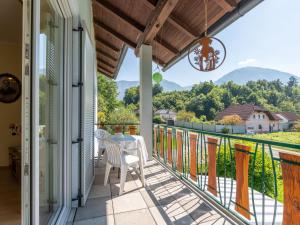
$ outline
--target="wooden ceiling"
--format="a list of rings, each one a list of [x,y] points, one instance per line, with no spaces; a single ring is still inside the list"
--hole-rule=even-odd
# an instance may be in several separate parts
[[[98,71],[109,77],[114,78],[118,72],[120,61],[124,55],[125,44],[134,50],[137,56],[140,46],[144,43],[153,45],[153,60],[160,65],[164,67],[187,51],[190,46],[194,44],[195,40],[203,35],[205,28],[205,9],[204,0],[93,0],[93,9],[95,36],[98,65]],[[227,13],[235,9],[241,0],[207,0],[208,28],[219,20]]]

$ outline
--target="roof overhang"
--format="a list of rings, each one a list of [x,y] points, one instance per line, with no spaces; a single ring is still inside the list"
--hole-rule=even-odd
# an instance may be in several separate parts
[[[204,1],[198,0],[138,0],[128,0],[124,1],[114,0],[93,0],[93,7],[94,23],[98,68],[99,71],[109,77],[116,78],[121,65],[127,50],[127,46],[133,49],[138,56],[141,44],[148,44],[153,46],[153,60],[166,70],[187,55],[188,49],[196,45],[198,40],[204,33],[204,14]],[[213,36],[245,14],[257,5],[264,0],[208,0],[208,34]]]

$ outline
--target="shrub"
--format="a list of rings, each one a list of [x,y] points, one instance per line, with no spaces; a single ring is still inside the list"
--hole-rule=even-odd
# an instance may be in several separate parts
[[[219,122],[220,124],[227,125],[237,125],[242,123],[243,121],[240,116],[236,115],[227,115],[229,116],[224,116]]]
[[[176,118],[176,120],[180,121],[189,122],[199,122],[199,119],[197,119],[194,112],[190,112],[182,110],[178,112]]]
[[[300,132],[300,120],[299,120],[295,122],[292,127],[292,131],[299,132]]]
[[[127,124],[138,123],[138,119],[136,116],[134,112],[127,108],[121,107],[118,108],[110,114],[110,118],[109,123],[114,124],[118,124],[122,125],[123,124]]]
[[[230,132],[229,128],[225,127],[223,127],[221,131],[222,133],[227,134]]]
[[[160,116],[159,115],[155,115],[153,118],[153,123],[160,124],[164,123],[164,122]]]

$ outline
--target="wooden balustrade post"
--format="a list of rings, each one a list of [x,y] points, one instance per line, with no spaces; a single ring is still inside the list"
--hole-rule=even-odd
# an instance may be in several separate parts
[[[195,181],[197,181],[197,134],[190,134],[190,178]]]
[[[279,155],[282,160],[281,162],[283,182],[284,200],[283,225],[296,225],[300,224],[300,165],[299,167],[300,159],[300,155],[298,155],[287,153],[280,152]]]
[[[153,127],[153,151],[154,155],[157,155],[157,131],[156,127]]]
[[[172,129],[168,129],[167,132],[167,149],[168,153],[167,154],[168,161],[172,166]]]
[[[216,155],[218,139],[212,138],[208,138],[208,160],[208,191],[212,193],[213,195],[217,196],[217,186],[216,167]]]
[[[160,128],[160,156],[163,160],[164,156],[164,128]]]
[[[250,219],[249,202],[249,196],[248,179],[248,175],[249,165],[250,155],[249,153],[251,148],[248,146],[239,144],[235,144],[235,149],[236,171],[236,199],[235,210],[248,219]]]
[[[177,150],[177,164],[176,166],[178,171],[183,172],[182,161],[182,152],[183,148],[182,150],[183,140],[183,132],[181,131],[177,131],[176,134]]]

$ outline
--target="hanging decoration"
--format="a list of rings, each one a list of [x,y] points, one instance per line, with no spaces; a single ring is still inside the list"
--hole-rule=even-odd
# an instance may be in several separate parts
[[[192,67],[200,71],[207,72],[212,71],[220,67],[223,63],[226,57],[226,50],[225,46],[222,42],[222,41],[214,37],[207,36],[207,31],[208,27],[207,22],[207,0],[204,0],[205,12],[205,30],[204,37],[201,38],[196,41],[196,47],[193,47],[189,49],[188,54],[188,60]]]
[[[160,70],[159,66],[157,65],[156,69],[152,76],[152,80],[157,84],[159,84],[163,79],[163,77]]]

